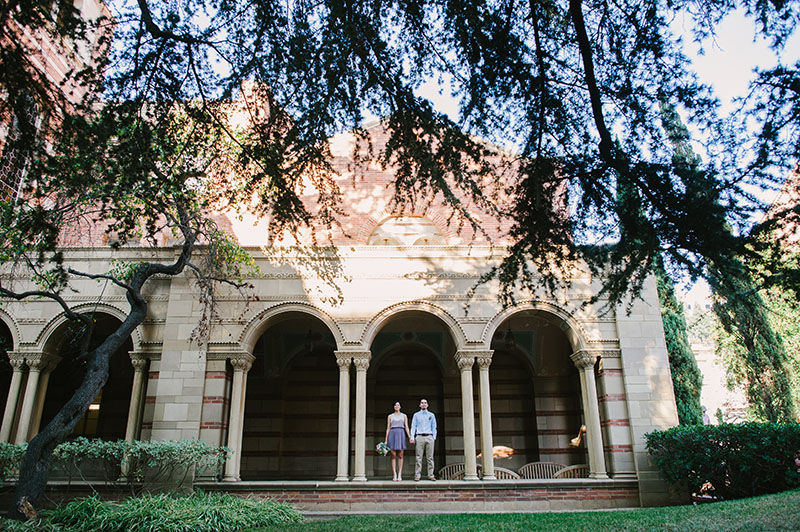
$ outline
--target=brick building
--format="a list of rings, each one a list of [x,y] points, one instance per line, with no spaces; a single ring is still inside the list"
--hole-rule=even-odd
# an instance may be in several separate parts
[[[414,507],[508,510],[586,508],[665,504],[667,491],[645,451],[644,433],[678,424],[655,282],[651,279],[629,313],[587,304],[602,282],[581,268],[573,272],[570,286],[552,297],[532,298],[519,290],[514,306],[500,305],[497,284],[475,284],[506,252],[508,223],[471,209],[485,231],[476,233],[454,221],[438,200],[414,211],[396,212],[391,202],[393,171],[372,162],[355,170],[349,156],[354,138],[343,134],[331,143],[345,212],[332,228],[318,227],[298,235],[269,235],[268,220],[220,212],[218,221],[254,256],[260,272],[250,277],[256,301],[234,291],[220,293],[208,341],[198,345],[191,333],[204,317],[189,276],[153,279],[147,287],[148,317],[113,361],[108,382],[75,431],[76,436],[154,440],[197,438],[233,449],[222,479],[197,479],[203,488],[262,493],[313,509],[384,509]],[[54,302],[5,300],[0,306],[0,338],[8,347],[3,362],[8,370],[0,381],[1,441],[26,442],[54,415],[82,378],[81,362],[75,359],[75,331]],[[459,480],[391,483],[388,460],[374,452],[396,400],[410,416],[423,396],[437,417],[436,468],[453,465]],[[106,272],[114,261],[136,261],[141,257],[172,257],[175,250],[167,244],[156,249],[132,243],[114,251],[90,233],[68,235],[65,260],[86,272]],[[81,311],[94,314],[100,333],[109,333],[125,316],[125,295],[117,286],[78,279],[65,299]],[[580,478],[514,478],[514,473],[531,462],[553,462],[563,467],[587,465]],[[386,137],[378,124],[368,129],[377,145]],[[509,457],[494,458],[495,445],[514,449]],[[584,424],[587,432],[578,447],[570,444]],[[303,200],[311,204],[316,193],[310,182]],[[405,477],[410,477],[413,460],[406,459]],[[486,187],[504,182],[500,174]],[[19,179],[6,177],[11,190]]]
[[[80,103],[86,96],[88,88],[78,81],[76,74],[88,67],[95,65],[97,60],[105,54],[101,34],[108,26],[92,25],[91,21],[109,19],[110,13],[103,0],[75,0],[74,5],[80,17],[88,22],[86,37],[78,42],[66,42],[58,36],[52,25],[63,23],[62,2],[52,2],[53,22],[36,28],[20,26],[15,17],[7,17],[7,24],[0,33],[0,41],[7,50],[4,58],[24,57],[23,65],[15,64],[12,68],[36,71],[44,77],[60,95],[54,99],[66,105]],[[32,98],[23,118],[10,112],[5,116],[0,116],[0,199],[17,198],[23,186],[28,160],[26,143],[21,137],[19,122],[23,119],[35,129],[43,129],[44,121],[57,119],[50,110]]]

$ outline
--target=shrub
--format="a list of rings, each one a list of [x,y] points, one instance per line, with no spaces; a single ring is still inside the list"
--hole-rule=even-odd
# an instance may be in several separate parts
[[[134,484],[144,483],[145,487],[173,487],[182,485],[196,467],[220,472],[228,451],[225,447],[214,447],[201,440],[157,441],[107,441],[80,437],[57,445],[53,455],[53,468],[55,472],[65,474],[69,480],[77,477],[89,483],[98,481],[114,485],[126,485],[133,490]],[[27,445],[0,444],[0,483],[18,470]],[[126,475],[120,476],[124,469]]]
[[[6,443],[0,443],[0,488],[6,479],[14,475],[18,472],[21,462],[23,456],[28,444],[17,445]]]
[[[687,489],[698,494],[708,481],[713,488],[712,494],[725,499],[731,499],[777,492],[800,486],[800,475],[795,460],[800,454],[800,424],[751,423],[725,424],[718,426],[681,426],[662,431],[655,431],[646,435],[647,448],[665,480],[681,489]]]
[[[213,447],[201,440],[180,440],[178,441],[135,441],[127,446],[125,452],[129,482],[136,480],[144,481],[152,485],[175,483],[179,486],[183,484],[185,479],[194,468],[212,469],[220,472],[229,451],[223,447]]]
[[[102,501],[97,497],[80,498],[49,513],[50,524],[74,532],[149,532],[159,530],[174,532],[226,532],[258,527],[264,527],[302,521],[302,515],[290,505],[269,500],[245,499],[226,494],[196,493],[190,496],[177,497],[164,494],[135,497],[119,502]]]

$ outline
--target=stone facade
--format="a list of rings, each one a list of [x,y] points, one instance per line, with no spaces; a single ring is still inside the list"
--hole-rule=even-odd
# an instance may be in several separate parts
[[[666,491],[646,453],[643,435],[678,423],[655,285],[651,279],[629,313],[622,309],[603,312],[602,303],[586,305],[600,281],[577,271],[569,288],[552,298],[525,299],[521,292],[514,307],[500,306],[494,284],[482,285],[471,299],[466,295],[482,274],[502,257],[503,247],[446,245],[360,245],[325,249],[310,263],[296,259],[292,247],[277,254],[250,247],[261,272],[252,278],[254,301],[234,291],[218,293],[219,308],[207,342],[199,344],[191,338],[203,310],[188,277],[156,279],[148,288],[149,316],[132,337],[129,346],[130,371],[106,385],[130,390],[130,409],[105,403],[106,391],[96,402],[94,429],[79,432],[89,436],[159,439],[199,438],[235,450],[225,469],[224,481],[336,480],[350,484],[388,479],[387,460],[371,451],[384,434],[386,416],[397,399],[411,416],[420,397],[428,398],[441,427],[436,450],[437,469],[449,463],[464,462],[466,480],[492,482],[495,467],[515,470],[527,462],[589,463],[590,477],[581,488],[591,490],[594,481],[603,494],[618,480],[623,491],[635,484],[641,504],[664,504]],[[6,405],[1,434],[5,441],[26,441],[46,421],[51,397],[59,397],[59,382],[47,377],[69,358],[69,327],[56,305],[45,301],[3,302],[0,311],[14,374],[6,381]],[[65,295],[69,302],[112,322],[124,316],[124,295],[116,287],[76,279],[75,291]],[[68,248],[65,259],[89,272],[104,272],[114,260],[132,260],[152,252],[146,248]],[[495,459],[487,450],[499,444],[514,449],[512,457]],[[123,433],[112,433],[108,419],[127,415]],[[577,449],[568,443],[586,425],[586,437]],[[327,280],[313,274],[317,270],[337,273]],[[607,499],[588,496],[593,508]],[[576,495],[575,508],[585,506]]]
[[[306,504],[338,497],[343,508],[367,507],[377,501],[374,489],[387,491],[388,460],[372,451],[385,433],[387,415],[398,400],[410,416],[424,397],[437,417],[436,467],[463,463],[463,481],[452,481],[422,494],[434,503],[461,500],[452,509],[533,509],[610,507],[666,503],[666,491],[645,451],[644,433],[678,424],[655,282],[648,279],[641,297],[628,308],[608,308],[607,302],[588,303],[602,282],[579,268],[573,271],[568,287],[545,297],[517,291],[515,305],[501,306],[497,283],[477,283],[505,255],[510,220],[469,207],[482,232],[458,222],[436,197],[397,213],[391,199],[393,170],[371,162],[355,168],[350,157],[354,137],[343,135],[332,140],[333,168],[345,210],[332,228],[315,223],[297,234],[269,234],[268,221],[246,214],[219,213],[216,221],[253,255],[258,269],[245,292],[219,287],[216,309],[208,324],[209,338],[196,339],[194,332],[205,316],[191,277],[153,278],[145,288],[148,316],[113,362],[108,382],[74,433],[91,437],[168,440],[198,438],[233,450],[222,479],[205,479],[213,489],[262,490],[277,498],[294,497]],[[42,300],[0,301],[0,338],[8,348],[0,363],[0,440],[21,443],[30,439],[55,413],[82,376],[73,341],[78,335],[55,303]],[[158,259],[168,262],[177,252],[167,239],[157,249],[132,241],[114,251],[107,244],[102,226],[64,229],[64,261],[84,272],[105,273],[116,263]],[[108,334],[126,315],[126,295],[114,285],[76,277],[63,297],[72,307],[96,317],[100,334]],[[529,462],[556,462],[565,466],[588,464],[589,478],[510,482],[504,476]],[[500,175],[480,186],[493,191],[500,213],[510,210],[504,186],[513,176]],[[29,281],[22,272],[1,271],[3,285],[24,288]],[[367,128],[377,152],[387,136],[380,126]],[[315,188],[308,182],[302,198],[311,213],[315,210]],[[381,494],[406,505],[422,492],[410,491],[404,495]],[[407,478],[413,462],[411,446],[405,469]],[[461,486],[460,496],[447,491]],[[495,458],[495,446],[506,450]]]

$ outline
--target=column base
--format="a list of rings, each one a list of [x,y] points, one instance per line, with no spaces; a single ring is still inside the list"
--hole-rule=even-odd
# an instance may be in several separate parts
[[[338,476],[335,478],[335,482],[346,482],[350,479],[345,475],[346,476]]]
[[[589,478],[598,479],[609,479],[609,476],[605,473],[590,473]]]
[[[465,476],[464,479],[466,481],[476,481],[480,480],[477,475],[468,475],[470,476]]]
[[[487,481],[497,480],[497,477],[494,475],[484,475],[482,478],[482,480]]]
[[[368,479],[364,476],[357,476],[352,478],[352,482],[366,482],[367,480]]]
[[[223,478],[223,482],[237,482],[241,480],[241,479],[235,476],[226,476]]]

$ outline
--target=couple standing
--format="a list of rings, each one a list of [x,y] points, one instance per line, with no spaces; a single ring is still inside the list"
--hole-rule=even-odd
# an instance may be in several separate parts
[[[420,399],[420,410],[413,415],[411,427],[409,430],[407,416],[401,412],[401,406],[399,402],[394,403],[394,412],[387,417],[386,442],[391,452],[391,461],[394,481],[400,481],[407,435],[411,444],[416,444],[415,476],[414,480],[419,482],[422,471],[423,454],[427,460],[428,480],[435,480],[433,455],[437,429],[435,415],[428,410],[428,403],[426,399]]]

